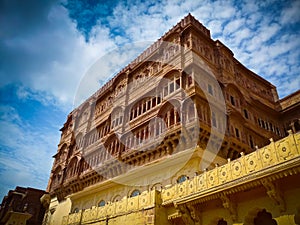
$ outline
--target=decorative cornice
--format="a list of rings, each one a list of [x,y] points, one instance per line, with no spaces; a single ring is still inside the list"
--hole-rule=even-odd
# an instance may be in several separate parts
[[[218,198],[219,193],[231,194],[257,186],[261,186],[265,183],[267,188],[268,194],[281,208],[281,210],[284,210],[284,202],[280,197],[279,191],[266,183],[265,179],[268,178],[269,181],[273,181],[286,176],[290,176],[295,174],[300,173],[300,151],[299,147],[300,141],[300,133],[294,134],[290,133],[288,137],[281,139],[274,143],[272,139],[270,144],[247,155],[244,155],[234,161],[230,161],[226,164],[205,172],[191,179],[164,189],[162,191],[162,205],[175,204],[184,204],[190,202],[206,201],[212,199]]]

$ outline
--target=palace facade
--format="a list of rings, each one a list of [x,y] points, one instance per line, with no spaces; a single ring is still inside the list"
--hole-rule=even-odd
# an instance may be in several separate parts
[[[52,168],[48,186],[49,195],[43,196],[43,202],[50,204],[44,220],[44,224],[88,224],[107,225],[127,223],[137,225],[176,225],[186,224],[207,225],[242,224],[246,225],[291,224],[300,224],[300,144],[300,90],[282,99],[278,98],[276,87],[248,69],[237,60],[231,50],[219,41],[211,38],[210,31],[189,14],[90,97],[68,115],[67,120],[61,129],[61,138]]]

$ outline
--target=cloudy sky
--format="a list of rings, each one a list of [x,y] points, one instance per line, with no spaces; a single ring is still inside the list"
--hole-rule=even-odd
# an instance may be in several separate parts
[[[46,189],[52,163],[52,157],[56,152],[60,136],[59,131],[73,107],[74,97],[82,79],[93,64],[100,59],[108,60],[107,53],[138,42],[152,43],[190,12],[197,19],[210,30],[213,39],[219,39],[232,50],[239,61],[249,68],[277,86],[281,98],[300,88],[300,15],[300,1],[248,1],[196,0],[121,1],[72,0],[63,2],[48,0],[0,0],[0,167],[0,198],[17,185]],[[109,77],[108,73],[99,70],[98,77],[88,84],[90,94],[96,91]],[[139,53],[127,52],[117,59],[124,65]]]

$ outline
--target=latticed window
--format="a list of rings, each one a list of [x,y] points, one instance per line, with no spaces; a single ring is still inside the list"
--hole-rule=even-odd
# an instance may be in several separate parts
[[[135,190],[131,193],[130,197],[134,197],[140,195],[140,191],[139,190]]]
[[[73,211],[73,213],[78,213],[79,211],[78,207],[77,209],[76,207]]]
[[[177,180],[177,183],[181,183],[187,180],[189,178],[185,175],[180,176]]]
[[[207,89],[208,87],[208,92],[210,95],[214,95],[213,88],[211,84],[208,84]]]
[[[98,203],[98,207],[102,207],[105,206],[106,202],[103,200],[102,200]]]

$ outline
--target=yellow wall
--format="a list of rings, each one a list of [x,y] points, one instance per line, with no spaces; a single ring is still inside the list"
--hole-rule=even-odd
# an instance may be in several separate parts
[[[195,207],[197,216],[203,225],[216,225],[218,220],[223,218],[230,224],[253,225],[253,220],[262,208],[273,215],[279,225],[295,225],[293,220],[297,207],[300,207],[299,201],[300,197],[300,171],[299,167],[300,151],[299,147],[300,139],[300,133],[296,134],[291,134],[287,137],[262,148],[250,154],[243,156],[238,159],[216,167],[193,177],[177,185],[175,177],[183,173],[191,174],[197,160],[193,158],[183,169],[170,180],[171,184],[160,191],[150,190],[150,186],[142,187],[133,187],[110,183],[101,183],[72,195],[64,201],[58,202],[56,198],[51,199],[49,210],[53,212],[50,218],[50,225],[71,224],[96,224],[121,225],[125,222],[131,225],[155,225],[171,225],[174,220],[176,225],[183,224],[183,212],[178,205],[190,207]],[[139,196],[129,197],[131,192],[136,189],[144,190]],[[102,198],[108,203],[102,207],[95,207]],[[75,208],[84,209],[78,213],[68,214]],[[121,197],[117,202],[112,200],[117,194]]]
[[[58,201],[55,197],[54,199],[52,199],[50,203],[49,210],[50,212],[47,212],[51,215],[48,215],[49,225],[57,225],[62,224],[63,220],[63,217],[68,215],[71,209],[71,201],[68,197],[66,200],[59,202]],[[54,211],[52,214],[51,211],[52,210]]]

